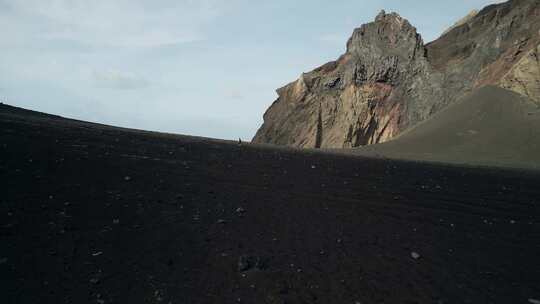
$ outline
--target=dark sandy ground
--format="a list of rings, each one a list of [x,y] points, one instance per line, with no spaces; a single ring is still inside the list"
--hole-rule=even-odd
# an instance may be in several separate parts
[[[459,102],[438,113],[428,120],[416,126],[396,139],[388,143],[360,148],[352,152],[367,156],[380,156],[392,158],[461,164],[528,168],[540,169],[540,107],[533,102],[510,91],[495,87],[484,87],[474,92]]]
[[[529,303],[540,296],[540,173],[534,171],[463,167],[388,160],[237,144],[228,142],[115,128],[51,117],[0,105],[0,239],[0,291],[3,303],[403,303]]]

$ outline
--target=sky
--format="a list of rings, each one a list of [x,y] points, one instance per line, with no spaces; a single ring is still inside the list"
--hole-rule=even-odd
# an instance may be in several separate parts
[[[85,0],[0,0],[0,27],[2,31],[0,42],[0,101],[8,104],[72,118],[132,128],[227,139],[251,139],[262,122],[262,115],[277,97],[275,90],[298,78],[301,74],[339,57],[345,50],[346,41],[354,29],[373,20],[381,9],[398,12],[415,26],[426,42],[434,40],[448,27],[474,9],[478,9],[498,1],[478,0],[435,1],[431,0],[347,0],[337,1],[315,0]]]

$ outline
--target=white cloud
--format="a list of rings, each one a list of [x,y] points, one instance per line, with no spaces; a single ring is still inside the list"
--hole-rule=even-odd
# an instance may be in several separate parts
[[[152,47],[190,42],[205,39],[204,26],[219,15],[219,0],[147,1],[139,0],[0,0],[0,7],[8,7],[0,12],[0,25],[10,25],[6,27],[17,34],[10,37],[16,39],[23,37],[51,40],[58,40],[71,41],[95,47]]]
[[[104,88],[124,90],[130,90],[144,88],[149,86],[150,82],[144,78],[137,75],[131,73],[123,72],[116,70],[109,69],[104,71],[94,71],[94,79],[96,86],[100,88]]]

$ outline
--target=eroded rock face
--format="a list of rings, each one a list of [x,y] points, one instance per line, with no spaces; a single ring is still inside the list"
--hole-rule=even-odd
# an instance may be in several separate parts
[[[381,12],[373,22],[356,29],[347,44],[347,52],[336,61],[327,64],[309,73],[305,73],[296,81],[278,90],[279,98],[264,115],[265,122],[253,141],[301,147],[332,148],[352,147],[386,141],[397,135],[411,122],[417,122],[429,116],[434,104],[408,103],[409,100],[432,99],[440,100],[442,95],[438,85],[431,83],[432,79],[443,79],[435,75],[427,60],[426,51],[421,37],[410,23],[395,13],[389,14]]]
[[[540,104],[540,82],[539,78],[540,72],[540,45],[538,45],[523,55],[521,58],[499,82],[499,86],[513,91],[528,97],[536,102]]]
[[[444,85],[447,94],[462,96],[477,88],[487,85],[503,86],[503,79],[521,60],[525,55],[538,46],[540,42],[540,0],[513,0],[502,4],[488,6],[480,11],[474,18],[459,26],[437,40],[427,45],[429,60],[433,67],[442,72],[445,78]],[[517,82],[523,76],[514,74]],[[540,75],[536,74],[535,78],[540,80]],[[507,86],[514,90],[515,86]]]
[[[254,142],[310,148],[336,148],[353,147],[384,142],[393,138],[409,127],[422,121],[477,87],[488,84],[499,85],[533,97],[539,95],[538,70],[539,0],[514,0],[503,4],[490,6],[468,18],[433,43],[424,45],[421,37],[410,23],[395,13],[381,12],[373,22],[366,24],[355,30],[347,43],[347,52],[338,59],[301,76],[298,80],[278,90],[278,98],[264,115],[264,123],[254,138]]]

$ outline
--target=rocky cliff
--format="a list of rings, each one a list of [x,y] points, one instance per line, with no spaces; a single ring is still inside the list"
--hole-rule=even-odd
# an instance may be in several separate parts
[[[254,142],[310,148],[335,148],[354,147],[384,142],[395,137],[406,129],[424,120],[476,88],[489,84],[507,88],[540,101],[540,78],[538,61],[540,26],[540,0],[513,0],[502,4],[488,6],[473,16],[466,18],[437,40],[425,45],[418,31],[409,22],[395,13],[381,12],[373,22],[366,24],[355,30],[347,43],[347,52],[337,60],[326,64],[308,73],[302,74],[299,79],[278,90],[278,98],[264,115],[264,123],[254,138]]]

